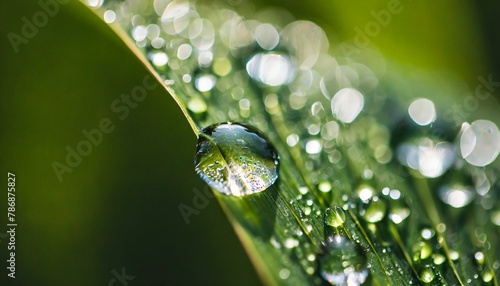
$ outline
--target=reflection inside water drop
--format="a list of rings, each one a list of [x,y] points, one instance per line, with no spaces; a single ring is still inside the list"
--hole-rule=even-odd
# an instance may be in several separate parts
[[[240,196],[244,196],[264,191],[275,182],[278,176],[278,155],[271,143],[256,129],[246,124],[238,123],[219,123],[203,129],[199,136],[195,158],[195,170],[206,183],[216,190],[227,195]]]

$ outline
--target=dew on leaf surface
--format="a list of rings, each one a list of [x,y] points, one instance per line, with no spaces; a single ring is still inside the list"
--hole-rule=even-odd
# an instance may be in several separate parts
[[[206,183],[216,190],[227,195],[240,196],[244,196],[262,192],[274,183],[278,177],[278,166],[279,160],[277,152],[270,142],[255,128],[243,123],[220,123],[208,127],[202,130],[198,140],[197,149],[195,156],[195,170]]]

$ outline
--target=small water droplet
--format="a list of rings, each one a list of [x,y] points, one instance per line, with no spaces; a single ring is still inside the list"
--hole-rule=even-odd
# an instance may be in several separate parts
[[[279,271],[279,275],[282,280],[284,280],[288,279],[290,275],[290,271],[288,269],[284,268]]]
[[[345,213],[342,208],[338,207],[339,206],[335,206],[331,208],[327,208],[325,211],[325,223],[333,227],[338,227],[344,224],[346,217],[345,218]]]
[[[345,237],[337,235],[335,235],[328,238],[324,245],[324,252],[318,258],[320,273],[323,279],[333,285],[360,285],[365,282],[369,274],[366,255],[359,246]]]
[[[389,214],[389,218],[396,224],[400,224],[401,223],[409,216],[411,212],[410,209],[402,206],[391,206],[391,210]]]
[[[362,177],[367,180],[372,179],[373,177],[373,171],[369,169],[365,169],[362,174]]]
[[[491,222],[496,225],[499,226],[500,226],[500,210],[495,210],[497,211],[493,211],[491,215]]]
[[[289,249],[293,248],[298,246],[299,242],[299,241],[293,238],[287,238],[284,243],[284,246]]]
[[[424,268],[420,273],[420,278],[422,282],[426,283],[430,283],[436,278],[436,274],[434,269],[433,267],[428,265],[429,266],[424,267]]]
[[[424,228],[423,230],[422,228],[421,234],[422,238],[426,240],[428,240],[435,236],[435,231],[429,228]]]
[[[216,190],[227,195],[240,196],[244,196],[264,191],[275,182],[278,176],[278,155],[269,141],[257,130],[249,125],[240,123],[219,123],[203,129],[199,137],[195,159],[195,170],[206,183]],[[213,165],[215,161],[219,161],[216,169]]]
[[[364,104],[364,98],[362,94],[358,90],[351,88],[344,88],[337,92],[333,97],[331,101],[331,108],[333,113],[337,119],[344,123],[352,123],[359,114],[363,108]]]
[[[441,176],[451,166],[455,159],[454,150],[454,146],[447,142],[434,140],[425,136],[415,143],[411,142],[404,143],[397,147],[397,157],[400,163],[412,169],[418,170],[423,176],[430,178],[435,178]]]
[[[331,183],[328,181],[323,181],[319,183],[318,188],[321,192],[327,193],[327,192],[331,191],[332,187]]]
[[[103,18],[106,23],[113,23],[116,19],[116,13],[112,10],[108,10],[104,13]]]
[[[436,118],[436,112],[435,107],[433,102],[427,99],[421,98],[412,102],[408,108],[408,112],[413,121],[419,125],[424,126],[429,124],[433,122]]]
[[[486,269],[482,274],[482,280],[486,283],[488,283],[492,281],[493,279],[495,274],[494,273],[491,269]]]
[[[190,111],[194,114],[199,116],[202,115],[206,114],[207,109],[207,105],[205,102],[205,101],[198,97],[192,97],[187,103],[187,107],[189,111]]]
[[[475,194],[471,187],[456,183],[457,184],[445,185],[439,189],[439,196],[443,202],[455,208],[461,208],[471,203],[475,196]]]
[[[444,233],[446,230],[446,225],[443,223],[439,223],[436,227],[437,231],[441,233]]]
[[[279,34],[275,27],[273,25],[269,24],[260,24],[255,30],[255,39],[259,46],[266,50],[271,50],[275,48],[278,44],[279,42]]]
[[[431,257],[433,257],[433,260],[434,264],[439,265],[443,264],[446,260],[446,257],[444,255],[440,254],[435,254]]]
[[[200,74],[196,76],[194,83],[197,90],[201,92],[206,92],[212,90],[216,83],[216,78],[214,75],[210,74]]]
[[[481,265],[484,264],[485,260],[485,257],[483,253],[481,252],[476,252],[474,255],[475,260],[476,258],[477,263]]]
[[[185,60],[191,56],[192,50],[192,46],[188,44],[183,44],[179,46],[177,52],[177,58],[179,58],[181,60]]]
[[[453,261],[458,260],[460,256],[458,252],[454,250],[450,250],[449,252],[449,256]]]
[[[250,77],[268,86],[279,86],[290,83],[293,79],[295,75],[295,68],[290,59],[287,55],[275,53],[258,53],[251,58],[246,65],[246,69]]]
[[[413,246],[412,250],[414,254],[413,256],[413,260],[416,262],[421,261],[419,260],[424,260],[432,256],[433,251],[431,247],[428,243],[424,242],[418,242]]]
[[[359,213],[364,220],[371,223],[375,223],[380,221],[384,218],[386,211],[386,206],[384,202],[382,200],[375,196],[368,200],[361,203],[359,207]]]
[[[314,23],[309,21],[300,20],[291,23],[287,25],[282,33],[283,39],[286,45],[289,46],[296,56],[300,69],[304,70],[312,68],[321,54],[325,53],[328,49],[329,43],[325,33],[321,27]]]
[[[371,186],[365,184],[361,184],[357,189],[356,192],[361,200],[366,201],[372,198],[374,194],[375,191],[374,190]]]
[[[166,53],[162,52],[155,51],[148,54],[148,56],[153,65],[159,68],[165,66],[168,62],[168,57]]]
[[[312,155],[317,154],[321,152],[322,148],[321,142],[318,140],[313,139],[308,141],[307,142],[305,145],[305,149],[307,153]]]

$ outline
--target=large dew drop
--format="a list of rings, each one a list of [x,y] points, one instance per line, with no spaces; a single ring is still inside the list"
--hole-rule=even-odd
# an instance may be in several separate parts
[[[278,176],[278,155],[271,143],[256,129],[246,124],[238,123],[219,123],[203,129],[199,137],[195,159],[195,170],[206,183],[216,190],[227,195],[239,196],[240,197],[264,191],[275,182]]]
[[[356,244],[343,236],[335,235],[328,238],[324,245],[325,247],[325,253],[318,259],[321,277],[333,285],[342,285],[357,286],[363,284],[366,280],[369,274],[367,262],[367,258],[363,250]]]

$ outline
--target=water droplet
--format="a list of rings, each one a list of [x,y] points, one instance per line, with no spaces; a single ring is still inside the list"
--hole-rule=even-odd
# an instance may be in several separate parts
[[[290,249],[298,246],[299,245],[299,241],[293,238],[289,238],[285,240],[284,245],[286,248]]]
[[[108,23],[113,23],[116,19],[116,13],[112,10],[108,10],[104,13],[103,17],[105,22]]]
[[[380,221],[384,218],[386,211],[386,206],[384,202],[376,196],[366,201],[364,201],[360,204],[359,209],[359,213],[364,220],[371,223],[375,223]]]
[[[335,121],[329,121],[322,126],[321,131],[321,137],[325,140],[331,140],[335,139],[338,135],[339,131],[339,126],[337,122]]]
[[[329,46],[329,43],[325,33],[321,27],[314,23],[309,21],[300,20],[293,22],[286,26],[282,34],[285,42],[293,51],[299,66],[303,70],[313,67],[317,61],[319,56],[327,51]]]
[[[497,211],[493,211],[491,215],[491,222],[496,225],[499,226],[500,226],[500,210],[495,210]]]
[[[454,261],[459,259],[460,255],[458,254],[460,253],[454,250],[450,250],[449,253],[449,257],[452,258],[450,259]]]
[[[287,137],[286,141],[288,145],[288,146],[292,147],[296,145],[297,144],[299,140],[299,136],[296,134],[291,134]]]
[[[192,50],[192,46],[188,44],[184,44],[180,45],[177,51],[177,57],[181,60],[185,60],[191,56]]]
[[[171,1],[167,6],[163,12],[161,18],[161,22],[162,26],[166,33],[171,35],[175,35],[180,33],[188,26],[189,22],[189,13],[190,9],[188,1]]]
[[[362,174],[363,179],[364,179],[368,180],[373,178],[373,171],[369,169],[365,169]]]
[[[444,233],[446,230],[446,225],[443,223],[439,223],[436,227],[437,231],[440,233]]]
[[[475,194],[471,187],[466,186],[456,183],[458,184],[446,185],[439,189],[439,196],[443,202],[455,208],[461,208],[469,204],[474,198]]]
[[[278,86],[290,83],[290,81],[295,77],[295,68],[290,59],[287,55],[275,53],[258,53],[251,58],[246,65],[246,69],[251,78],[269,86]]]
[[[487,269],[483,272],[482,276],[482,280],[486,283],[488,283],[492,281],[494,277],[495,274],[494,273],[491,269]]]
[[[261,47],[266,50],[271,50],[273,49],[278,45],[279,41],[279,34],[275,27],[273,25],[269,24],[260,24],[255,30],[255,37],[256,41],[259,45]]]
[[[373,197],[375,191],[374,191],[372,187],[368,185],[362,184],[357,188],[356,192],[361,200],[366,201]]]
[[[395,224],[399,224],[403,222],[411,213],[410,209],[403,204],[395,203],[391,202],[391,207],[389,215],[389,219],[395,223]]]
[[[288,279],[290,275],[290,271],[288,269],[284,268],[279,271],[279,275],[282,280],[284,280]]]
[[[226,57],[223,57],[215,59],[213,66],[213,70],[215,74],[222,77],[227,75],[231,71],[232,67],[231,61]]]
[[[214,75],[210,74],[199,74],[195,79],[195,88],[201,92],[205,92],[209,91],[215,86],[216,82],[216,78]]]
[[[207,19],[197,18],[192,21],[190,25],[189,32],[189,37],[190,41],[194,47],[201,51],[205,51],[211,48],[214,43],[215,37],[213,24]]]
[[[414,121],[419,125],[424,126],[429,124],[433,122],[436,118],[436,112],[435,107],[432,101],[427,99],[421,98],[412,102],[408,108],[408,112],[413,121]]]
[[[424,268],[420,273],[420,278],[422,282],[426,283],[430,283],[436,278],[436,274],[433,267],[428,265],[429,266],[424,267]]]
[[[476,252],[474,255],[474,257],[476,260],[480,265],[484,264],[485,260],[485,257],[483,253],[481,252]]]
[[[226,195],[241,196],[245,196],[263,191],[273,184],[276,180],[278,176],[278,161],[279,157],[271,143],[255,128],[249,125],[240,123],[220,123],[208,127],[203,130],[199,137],[195,159],[195,170],[206,183],[216,190]],[[215,161],[219,161],[219,164],[214,164]]]
[[[464,123],[462,127],[462,134],[460,138],[460,146],[462,157],[469,163],[476,166],[485,166],[493,162],[500,152],[500,132],[495,123],[487,120],[478,120],[470,124]]]
[[[428,243],[422,241],[415,244],[412,249],[413,253],[414,253],[413,258],[414,261],[417,262],[421,260],[424,260],[432,256],[433,251],[431,247]]]
[[[365,282],[369,274],[366,255],[359,246],[345,237],[337,235],[335,235],[328,238],[324,245],[324,253],[318,256],[319,267],[321,276],[332,285],[360,285]]]
[[[431,256],[433,257],[433,263],[437,265],[441,265],[442,264],[446,261],[446,257],[444,255],[440,254],[435,254]]]
[[[344,88],[337,92],[333,97],[331,101],[331,108],[333,113],[337,119],[345,123],[351,123],[356,118],[363,108],[364,104],[364,98],[362,94],[358,91],[352,88]]]
[[[153,65],[157,67],[161,67],[165,66],[168,62],[168,57],[166,53],[162,52],[151,52],[149,55],[149,57]]]
[[[331,208],[327,208],[325,211],[325,223],[333,227],[338,227],[344,224],[346,217],[345,218],[345,213],[342,208],[338,207],[339,206],[335,206]]]
[[[418,171],[424,176],[430,178],[440,177],[452,164],[455,158],[453,145],[446,142],[438,142],[426,137],[419,140],[417,144],[413,143],[404,143],[397,148],[397,156],[400,163],[413,169]]]
[[[201,99],[197,97],[193,97],[188,101],[187,106],[188,110],[192,112],[193,114],[198,115],[203,115],[205,114],[207,110],[207,106],[205,102]]]
[[[321,192],[327,193],[327,192],[331,191],[332,187],[331,183],[328,181],[323,181],[319,183],[318,188]]]
[[[104,2],[104,0],[88,0],[86,1],[89,6],[93,8],[96,8],[101,7]]]
[[[317,154],[321,152],[322,148],[321,142],[318,140],[313,139],[306,142],[305,149],[307,153],[313,155],[313,154]]]
[[[138,26],[133,28],[131,34],[134,39],[139,42],[145,39],[147,35],[147,31],[145,26],[140,25]]]
[[[422,228],[421,234],[422,238],[426,240],[428,240],[435,236],[435,231],[429,228],[424,228],[423,230]]]

